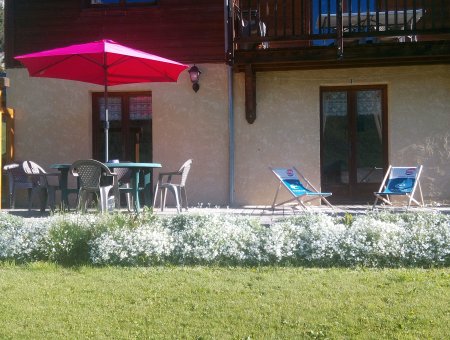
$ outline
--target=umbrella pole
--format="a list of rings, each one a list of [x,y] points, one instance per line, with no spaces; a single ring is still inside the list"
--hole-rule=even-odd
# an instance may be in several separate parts
[[[104,125],[105,141],[105,162],[109,162],[109,117],[107,88],[107,86],[105,82],[104,90],[104,94],[105,112],[105,121]]]
[[[104,52],[103,57],[104,79],[104,93],[105,115],[105,125],[104,129],[105,137],[105,162],[109,162],[109,120],[108,99],[108,92],[107,94],[108,89],[107,74],[108,70],[106,52]]]

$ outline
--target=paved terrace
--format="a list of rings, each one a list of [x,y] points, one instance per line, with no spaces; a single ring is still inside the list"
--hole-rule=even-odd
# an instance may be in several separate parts
[[[224,214],[232,214],[256,217],[260,218],[262,223],[266,224],[270,224],[280,219],[293,216],[297,216],[305,213],[305,210],[297,206],[288,205],[278,207],[273,210],[270,206],[245,206],[229,208],[230,207],[191,207],[187,212],[183,210],[183,214],[197,214],[201,213]],[[364,214],[372,211],[372,205],[335,205],[333,210],[325,205],[320,206],[310,206],[307,211],[312,212],[317,212],[329,214],[343,215],[346,213],[355,214]],[[26,209],[4,209],[1,211],[28,218],[46,217],[50,215],[49,211],[42,213],[37,209],[29,211]],[[408,211],[413,212],[421,211],[428,212],[432,211],[450,214],[450,205],[433,204],[422,207],[411,206]],[[406,206],[397,205],[395,206],[377,206],[378,211],[387,211],[397,213],[401,213],[406,211]],[[168,207],[162,213],[158,207],[153,211],[160,216],[168,216],[177,214],[176,208]],[[92,209],[87,213],[97,213],[97,211]],[[127,209],[121,209],[122,212],[128,213]],[[72,208],[71,212],[76,212]]]

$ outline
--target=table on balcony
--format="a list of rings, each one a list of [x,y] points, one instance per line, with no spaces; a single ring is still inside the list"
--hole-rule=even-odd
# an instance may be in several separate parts
[[[153,195],[152,181],[153,169],[156,168],[161,168],[161,164],[157,163],[145,163],[123,162],[117,162],[115,163],[106,163],[104,164],[113,170],[116,168],[126,168],[132,171],[133,186],[130,190],[133,196],[134,208],[135,212],[140,212],[141,208],[139,194],[140,190],[144,192],[144,204],[151,208]],[[71,164],[52,164],[49,168],[56,169],[61,172],[61,179],[60,183],[61,191],[61,202],[63,209],[69,207],[68,202],[68,195],[71,193],[78,192],[78,189],[68,188],[68,177]]]

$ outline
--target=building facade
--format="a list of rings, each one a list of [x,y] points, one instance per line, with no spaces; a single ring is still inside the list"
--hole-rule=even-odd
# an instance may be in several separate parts
[[[187,72],[181,74],[177,83],[151,83],[115,86],[110,88],[122,115],[118,124],[117,158],[149,160],[161,163],[164,171],[178,168],[188,157],[194,160],[188,182],[188,197],[190,206],[271,205],[278,184],[268,167],[296,166],[314,185],[333,192],[334,202],[373,202],[373,195],[388,165],[424,165],[422,188],[426,201],[446,202],[450,200],[450,57],[449,26],[442,13],[450,14],[447,3],[428,1],[320,1],[316,0],[256,1],[174,1],[47,1],[43,4],[28,0],[6,1],[6,66],[11,85],[8,91],[8,106],[15,109],[15,159],[33,159],[45,167],[55,163],[70,163],[81,158],[98,158],[100,124],[96,123],[101,110],[97,95],[104,90],[99,86],[71,81],[30,77],[13,56],[67,45],[108,38],[128,46],[199,67],[201,71],[199,92],[194,92]],[[148,118],[133,125],[133,106],[125,106],[131,96],[146,101]]]

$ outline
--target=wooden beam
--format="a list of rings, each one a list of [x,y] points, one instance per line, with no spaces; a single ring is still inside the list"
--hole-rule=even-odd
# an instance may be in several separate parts
[[[250,125],[255,121],[256,117],[256,74],[251,64],[245,66],[245,109],[246,119]]]
[[[340,60],[336,56],[336,46],[322,47],[316,47],[297,49],[290,49],[243,51],[235,51],[233,68],[235,72],[245,72],[247,65],[251,65],[253,72],[292,70],[343,68],[387,66],[423,65],[440,64],[450,64],[450,39],[445,41],[426,41],[406,43],[387,43],[356,45],[350,45],[345,48],[345,58]]]

